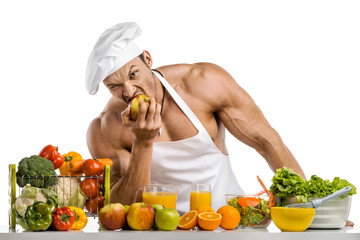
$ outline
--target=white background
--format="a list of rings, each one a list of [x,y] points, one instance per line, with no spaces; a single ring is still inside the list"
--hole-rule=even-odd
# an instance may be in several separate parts
[[[225,68],[254,99],[270,123],[280,134],[286,144],[300,163],[308,178],[313,174],[328,179],[338,176],[346,179],[360,188],[359,157],[360,114],[359,110],[360,96],[359,92],[360,68],[360,2],[353,1],[204,1],[19,1],[0,2],[0,75],[1,79],[0,96],[1,109],[0,140],[1,157],[0,166],[1,195],[0,204],[0,225],[7,225],[8,199],[8,164],[17,163],[24,157],[36,154],[47,144],[57,145],[61,154],[73,150],[81,153],[85,158],[90,157],[86,143],[86,133],[89,122],[101,112],[111,94],[101,85],[98,94],[92,96],[87,94],[84,85],[85,66],[92,47],[104,30],[120,22],[137,21],[143,31],[137,42],[142,49],[146,49],[153,55],[154,67],[176,63],[213,62]],[[239,182],[246,192],[251,193],[261,190],[256,178],[258,174],[269,188],[273,174],[262,157],[253,150],[228,135],[227,142],[234,171]],[[360,194],[354,196],[350,218],[359,227]]]

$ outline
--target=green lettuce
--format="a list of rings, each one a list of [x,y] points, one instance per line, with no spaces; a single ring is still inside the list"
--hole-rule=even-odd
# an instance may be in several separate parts
[[[272,179],[272,184],[270,190],[273,194],[279,198],[280,202],[280,206],[286,205],[286,200],[292,197],[296,197],[297,202],[309,202],[308,197],[322,198],[339,190],[347,186],[351,186],[351,191],[344,195],[352,195],[356,194],[356,187],[352,184],[346,180],[335,177],[332,182],[329,180],[325,180],[313,174],[308,181],[303,180],[299,175],[294,172],[289,168],[283,167],[284,168],[277,169],[276,173]]]
[[[331,184],[333,189],[332,191],[334,192],[350,185],[351,189],[346,195],[352,195],[356,194],[356,187],[352,184],[346,180],[344,179],[340,179],[339,177],[335,177],[332,182]]]
[[[275,174],[272,179],[272,184],[269,190],[280,199],[280,204],[283,205],[285,200],[291,197],[295,196],[298,202],[307,202],[308,197],[309,195],[305,180],[298,175],[289,168],[285,167],[277,170]]]
[[[332,191],[331,182],[328,180],[324,180],[321,178],[315,175],[314,175],[306,182],[309,193],[310,196],[322,198],[332,193]]]

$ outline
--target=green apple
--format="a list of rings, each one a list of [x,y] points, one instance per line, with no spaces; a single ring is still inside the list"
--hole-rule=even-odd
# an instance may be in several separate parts
[[[130,205],[124,205],[125,211],[127,214],[129,207],[130,209]]]
[[[131,204],[129,210],[128,208],[127,217],[127,222],[130,228],[134,229],[135,230],[148,230],[152,227],[154,220],[154,209],[149,205],[145,203],[141,202],[136,202],[132,204]]]
[[[155,211],[155,215],[156,215],[156,211],[158,210],[162,210],[165,209],[162,205],[158,204],[152,204],[151,206],[154,210]],[[155,221],[154,220],[153,228],[158,228]]]
[[[157,209],[158,210],[162,210],[165,209],[164,206],[163,206],[159,204],[152,204],[151,206],[154,210],[156,214]]]
[[[176,229],[180,220],[180,216],[178,212],[174,209],[160,209],[156,211],[155,216],[155,222],[157,226],[160,230],[164,230],[171,231]]]
[[[150,97],[147,96],[143,94],[140,95],[137,95],[136,97],[131,100],[130,105],[130,119],[134,121],[136,121],[138,116],[140,105],[140,100],[143,100],[146,104],[148,108],[150,101]]]

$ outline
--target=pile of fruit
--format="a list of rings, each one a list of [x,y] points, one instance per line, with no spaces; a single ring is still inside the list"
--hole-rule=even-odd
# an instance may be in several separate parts
[[[205,206],[201,206],[196,210],[189,211],[180,217],[179,213],[174,209],[166,209],[162,206],[157,204],[151,205],[141,202],[137,202],[130,205],[123,205],[119,203],[110,204],[102,208],[99,213],[99,221],[104,228],[110,230],[124,229],[143,230],[148,230],[155,229],[169,231],[177,229],[190,230],[196,227],[205,230],[213,230],[219,227],[228,230],[235,229],[238,225],[240,221],[240,213],[234,207],[227,205],[220,208],[215,212],[212,208]]]
[[[216,213],[212,208],[205,206],[199,206],[198,210],[193,210],[186,213],[182,216],[178,225],[180,229],[188,230],[192,229],[197,226],[204,230],[214,230],[219,227],[224,229],[229,230],[235,229],[238,225],[241,219],[239,211],[235,208],[228,205],[220,207]]]

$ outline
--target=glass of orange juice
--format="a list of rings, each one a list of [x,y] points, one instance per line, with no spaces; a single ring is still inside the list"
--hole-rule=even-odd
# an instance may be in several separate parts
[[[149,184],[138,190],[143,190],[142,196],[143,198],[143,202],[144,202],[150,205],[155,204],[159,204],[163,206],[164,206],[164,208],[176,209],[176,200],[179,192],[181,188],[181,185],[169,185],[153,184]]]
[[[211,207],[211,184],[191,184],[190,195],[190,210],[195,210],[201,205],[207,206]]]

